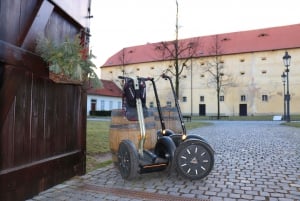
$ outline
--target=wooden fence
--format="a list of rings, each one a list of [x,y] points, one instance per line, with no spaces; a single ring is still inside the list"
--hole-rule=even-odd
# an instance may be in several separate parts
[[[88,15],[89,0],[76,1],[72,8],[68,0],[57,1],[37,0],[20,1],[16,0],[0,0],[0,22],[1,26],[0,33],[0,200],[24,200],[75,175],[81,175],[85,173],[86,131],[86,93],[81,85],[56,84],[49,80],[47,65],[34,53],[35,41],[40,31],[53,39],[60,40],[65,35],[75,35],[87,25],[83,23],[85,19],[78,20],[83,11]],[[76,16],[71,15],[76,12]]]

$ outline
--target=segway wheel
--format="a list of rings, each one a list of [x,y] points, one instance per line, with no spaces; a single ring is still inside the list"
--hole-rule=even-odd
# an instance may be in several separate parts
[[[138,154],[136,149],[135,146],[132,141],[128,140],[124,140],[119,144],[118,155],[118,165],[120,173],[123,179],[129,180],[133,179],[137,176],[138,172]]]
[[[197,179],[201,179],[205,177],[209,174],[213,167],[214,163],[214,157],[213,152],[207,144],[199,140],[194,139],[190,139],[183,142],[178,146],[176,151],[175,154],[175,160],[177,172],[183,177],[189,179],[193,180]]]

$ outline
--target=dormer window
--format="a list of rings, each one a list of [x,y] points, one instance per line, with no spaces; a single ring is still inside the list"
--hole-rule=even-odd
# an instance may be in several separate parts
[[[229,41],[230,39],[231,38],[225,37],[220,41]]]
[[[269,35],[266,33],[261,33],[257,36],[260,37],[265,37]]]

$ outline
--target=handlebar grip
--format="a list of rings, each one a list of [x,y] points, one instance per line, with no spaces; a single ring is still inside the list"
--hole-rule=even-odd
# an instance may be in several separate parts
[[[148,77],[146,78],[142,77],[138,77],[138,80],[145,81],[149,81],[153,79],[153,78]]]
[[[165,79],[169,79],[170,77],[165,74],[162,74],[161,77]]]
[[[138,80],[145,81],[149,81],[153,79],[154,78],[146,77],[148,78],[141,77],[137,77]],[[130,77],[120,76],[117,77],[120,79],[132,79]]]

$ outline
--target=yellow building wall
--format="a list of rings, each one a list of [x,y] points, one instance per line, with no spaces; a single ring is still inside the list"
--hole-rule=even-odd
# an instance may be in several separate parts
[[[223,67],[224,79],[227,79],[227,85],[222,87],[220,95],[224,96],[224,101],[220,102],[220,112],[225,115],[236,116],[240,115],[240,104],[247,104],[247,115],[283,115],[283,84],[281,75],[285,69],[282,59],[285,50],[277,50],[275,51],[258,52],[229,55],[222,55],[220,58],[223,63]],[[181,109],[184,114],[188,114],[199,115],[199,104],[205,104],[206,115],[217,114],[217,103],[216,90],[211,81],[211,77],[209,73],[204,71],[207,69],[207,63],[212,61],[215,57],[201,57],[189,60],[186,64],[187,66],[180,76],[180,87],[179,96]],[[174,107],[174,101],[168,81],[162,79],[160,75],[165,72],[173,62],[171,61],[164,61],[160,62],[155,62],[132,64],[123,66],[103,67],[101,70],[102,78],[112,80],[120,86],[122,80],[118,79],[118,75],[149,77],[153,77],[156,83],[159,95],[161,106],[166,106],[167,101],[171,101]],[[287,50],[292,57],[289,76],[289,85],[291,97],[290,106],[290,114],[300,114],[300,49]],[[153,89],[150,81],[147,86],[147,104],[155,101]],[[262,95],[267,95],[268,101],[262,101]],[[245,101],[240,101],[243,94],[246,98]],[[200,96],[204,96],[204,101],[200,102]],[[187,98],[186,102],[182,101],[183,97]],[[175,83],[175,76],[173,80]]]

